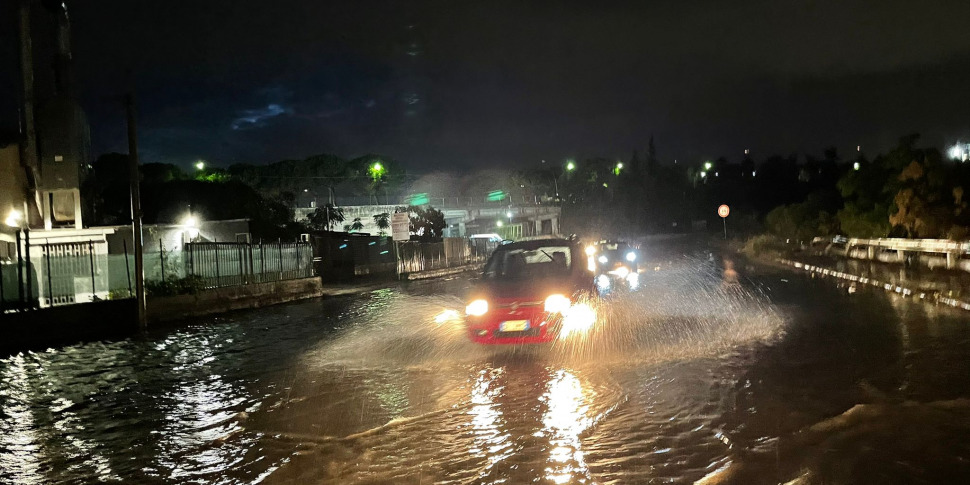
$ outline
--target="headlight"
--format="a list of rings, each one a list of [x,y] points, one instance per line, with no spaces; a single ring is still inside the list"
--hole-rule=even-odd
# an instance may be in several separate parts
[[[636,254],[633,252],[628,252],[626,255],[626,260],[630,262],[632,262],[636,260]]]
[[[598,259],[599,262],[604,264],[608,262],[608,258],[604,255],[601,255]]]
[[[473,316],[481,316],[488,312],[488,304],[486,300],[482,299],[478,299],[469,303],[466,307],[466,314]]]
[[[594,255],[596,251],[595,247],[591,246],[589,246],[585,248],[585,253],[589,256],[590,256]]]
[[[595,322],[596,318],[596,312],[591,306],[585,303],[578,303],[571,307],[563,320],[563,332],[567,335],[574,332],[584,332],[589,330]]]
[[[545,311],[549,313],[564,313],[568,311],[571,303],[569,299],[563,295],[559,294],[552,294],[545,301]]]
[[[606,290],[610,288],[611,284],[610,279],[607,275],[601,273],[596,279],[596,283],[598,287],[602,290]]]

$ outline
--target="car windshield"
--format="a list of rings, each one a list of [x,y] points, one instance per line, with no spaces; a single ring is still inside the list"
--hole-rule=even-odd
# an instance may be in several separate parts
[[[571,267],[571,259],[570,248],[565,246],[550,246],[533,249],[517,249],[496,251],[486,266],[484,275],[485,279],[510,280],[515,280],[568,275]]]
[[[604,244],[601,248],[601,252],[606,255],[612,259],[615,257],[623,257],[630,249],[628,245],[621,243],[615,243],[613,244]]]

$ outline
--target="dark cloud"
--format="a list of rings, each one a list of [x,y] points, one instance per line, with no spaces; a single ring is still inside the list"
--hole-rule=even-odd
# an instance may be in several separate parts
[[[141,147],[158,160],[188,163],[199,157],[218,163],[264,162],[325,152],[349,156],[381,151],[417,167],[510,165],[575,156],[627,156],[654,134],[663,157],[691,160],[751,150],[756,154],[819,151],[831,143],[845,150],[858,144],[882,150],[903,132],[922,131],[930,143],[943,143],[970,135],[970,102],[961,86],[970,73],[970,39],[965,24],[970,15],[970,1],[915,2],[900,0],[793,1],[481,2],[344,2],[227,0],[148,2],[103,0],[71,3],[77,73],[98,150],[124,150],[123,116],[117,99],[129,83],[126,69],[132,69],[140,103]],[[2,28],[3,64],[16,68],[16,50],[8,48],[15,28]],[[16,76],[0,75],[0,87],[16,86]]]

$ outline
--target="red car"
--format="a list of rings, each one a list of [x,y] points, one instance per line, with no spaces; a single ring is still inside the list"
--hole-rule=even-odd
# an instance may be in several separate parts
[[[544,239],[512,243],[499,246],[487,261],[481,283],[471,294],[466,307],[466,326],[470,340],[483,344],[525,344],[550,342],[577,332],[586,332],[595,323],[595,311],[585,302],[595,294],[593,275],[582,247],[577,243],[561,239]]]

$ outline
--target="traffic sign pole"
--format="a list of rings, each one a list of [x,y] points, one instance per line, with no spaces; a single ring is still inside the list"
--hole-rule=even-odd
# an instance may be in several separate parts
[[[718,207],[717,212],[722,219],[724,231],[724,238],[726,241],[727,237],[726,220],[730,212],[729,205],[723,204]]]

